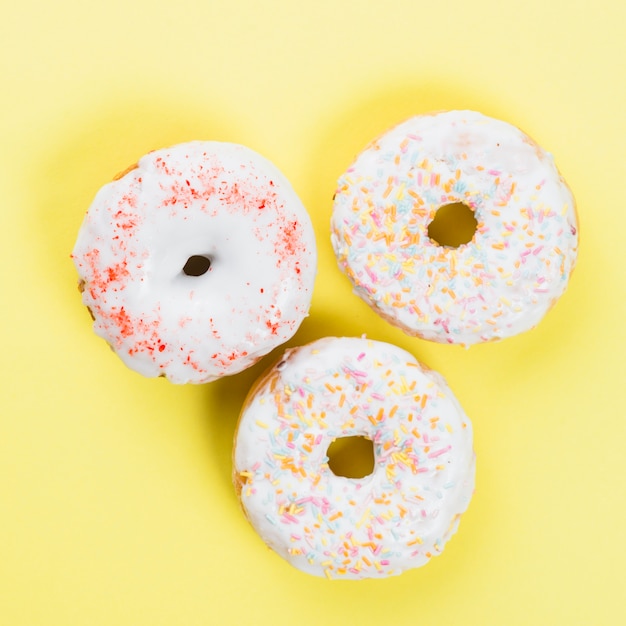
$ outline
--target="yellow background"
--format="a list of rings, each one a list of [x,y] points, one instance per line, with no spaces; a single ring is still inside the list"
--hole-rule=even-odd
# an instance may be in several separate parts
[[[0,623],[4,626],[381,624],[410,625],[624,624],[626,482],[625,279],[626,80],[625,5],[620,0],[514,1],[318,0],[314,2],[233,0],[8,2],[3,0],[0,28],[0,294]],[[311,313],[290,345],[327,335],[367,335],[401,345],[444,375],[473,421],[478,462],[476,494],[459,530],[442,555],[423,568],[380,581],[332,582],[300,574],[267,549],[242,517],[230,481],[231,442],[238,411],[247,389],[272,357],[243,374],[208,385],[180,387],[134,375],[94,334],[79,296],[70,253],[84,213],[98,188],[148,150],[192,139],[226,140],[246,144],[271,159],[290,179],[313,217],[321,257]],[[472,108],[520,126],[552,153],[577,198],[582,235],[579,262],[567,293],[536,330],[505,341],[464,350],[411,339],[382,321],[352,294],[331,253],[328,224],[336,178],[371,138],[412,114],[449,108]]]

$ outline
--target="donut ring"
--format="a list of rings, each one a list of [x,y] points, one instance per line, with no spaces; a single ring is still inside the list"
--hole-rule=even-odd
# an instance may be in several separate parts
[[[308,312],[316,269],[316,249],[311,219],[286,178],[269,161],[242,145],[196,141],[152,152],[99,191],[83,221],[72,256],[79,274],[83,301],[93,315],[95,332],[106,340],[128,367],[148,377],[164,376],[174,383],[202,383],[244,370],[277,346],[291,338]]]
[[[293,566],[310,574],[332,578],[355,579],[395,575],[424,564],[442,551],[446,541],[453,535],[473,493],[475,464],[471,424],[442,377],[420,365],[410,354],[395,346],[362,338],[326,338],[292,350],[255,385],[244,405],[235,437],[233,480],[245,514],[262,539]],[[365,436],[374,443],[375,472],[363,478],[348,478],[335,475],[328,466],[327,450],[332,440],[352,436]]]
[[[356,293],[380,315],[409,334],[433,341],[465,345],[505,338],[534,328],[565,290],[577,256],[578,240],[575,204],[571,192],[555,166],[552,157],[516,127],[471,111],[452,111],[414,117],[387,132],[365,149],[339,180],[333,208],[331,241],[341,269],[349,276]],[[442,246],[428,237],[428,228],[440,206],[461,202],[471,209],[478,224],[472,241],[457,247]]]

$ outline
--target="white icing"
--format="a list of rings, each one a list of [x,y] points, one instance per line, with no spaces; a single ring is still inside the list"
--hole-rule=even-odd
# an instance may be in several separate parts
[[[508,337],[534,328],[565,290],[577,257],[578,237],[574,198],[555,166],[552,157],[514,126],[471,111],[453,111],[415,117],[392,129],[370,145],[339,180],[333,211],[331,241],[340,266],[352,281],[356,293],[386,319],[409,333],[429,340],[466,345]],[[471,242],[455,248],[440,245],[428,237],[428,227],[441,205],[462,202],[472,209],[479,226]]]
[[[235,438],[233,478],[246,516],[263,540],[296,568],[313,575],[354,579],[395,575],[424,564],[442,551],[446,542],[453,535],[473,493],[475,465],[471,424],[441,375],[420,365],[412,355],[395,346],[362,338],[326,338],[286,352],[282,360],[253,389],[243,409]],[[371,475],[355,479],[335,475],[328,466],[327,448],[337,437],[364,436],[374,441],[375,469]]]
[[[95,316],[94,331],[106,340],[129,367],[146,376],[164,376],[174,383],[201,383],[239,372],[293,336],[308,312],[316,269],[316,250],[311,220],[287,179],[267,160],[244,146],[225,143],[196,141],[152,152],[121,178],[102,187],[85,217],[72,255],[83,285],[83,302]],[[204,255],[211,259],[211,269],[201,276],[187,276],[182,269],[192,255]]]

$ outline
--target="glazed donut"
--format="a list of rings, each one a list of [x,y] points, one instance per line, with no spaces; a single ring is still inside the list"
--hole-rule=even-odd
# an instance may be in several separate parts
[[[93,315],[95,332],[106,340],[128,367],[148,377],[162,376],[174,383],[204,383],[245,369],[292,336],[308,313],[316,269],[316,249],[312,225],[308,214],[286,178],[269,161],[244,146],[228,143],[195,141],[148,153],[135,165],[99,191],[82,224],[72,255],[80,280],[83,301]]]
[[[333,207],[331,241],[340,267],[352,282],[355,292],[384,318],[411,335],[438,342],[466,345],[505,338],[534,328],[565,290],[576,261],[578,242],[574,197],[548,154],[516,127],[473,111],[452,111],[414,117],[387,132],[368,146],[339,179]],[[477,226],[472,240],[457,247],[441,245],[429,237],[429,227],[440,207],[460,203],[472,210]]]
[[[245,515],[264,542],[295,567],[307,573],[332,578],[357,579],[395,575],[427,563],[431,557],[439,554],[455,531],[473,493],[475,464],[471,424],[442,377],[420,365],[410,354],[395,346],[363,338],[326,338],[286,352],[282,360],[265,375],[250,392],[242,411],[235,436],[233,479]],[[328,448],[335,439],[356,436],[370,438],[374,449],[374,472],[360,479],[336,475],[329,467]]]

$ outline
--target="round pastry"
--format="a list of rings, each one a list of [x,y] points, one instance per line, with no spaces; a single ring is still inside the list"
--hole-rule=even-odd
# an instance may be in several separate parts
[[[395,346],[363,338],[326,338],[289,351],[252,389],[242,410],[235,438],[233,480],[245,514],[264,542],[295,567],[310,574],[332,578],[355,579],[395,575],[424,564],[443,550],[445,544],[454,533],[473,493],[475,465],[471,424],[442,377],[418,363],[410,354]],[[371,474],[358,478],[335,474],[329,465],[328,451],[331,443],[353,437],[364,437],[372,442],[375,466]]]
[[[452,111],[414,117],[387,132],[368,146],[339,179],[332,216],[332,244],[340,266],[350,279],[357,294],[384,318],[407,333],[434,341],[465,345],[506,338],[535,327],[565,290],[577,256],[578,240],[575,204],[571,193],[549,154],[516,127],[471,111]],[[475,218],[475,231],[461,245],[442,245],[435,240],[430,229],[439,209],[460,207]]]
[[[292,336],[308,313],[316,269],[316,249],[310,217],[286,178],[269,161],[244,146],[226,143],[195,141],[152,152],[98,192],[83,222],[72,256],[79,274],[83,301],[93,315],[95,332],[106,340],[128,367],[148,377],[163,376],[175,383],[202,383],[243,370]]]

